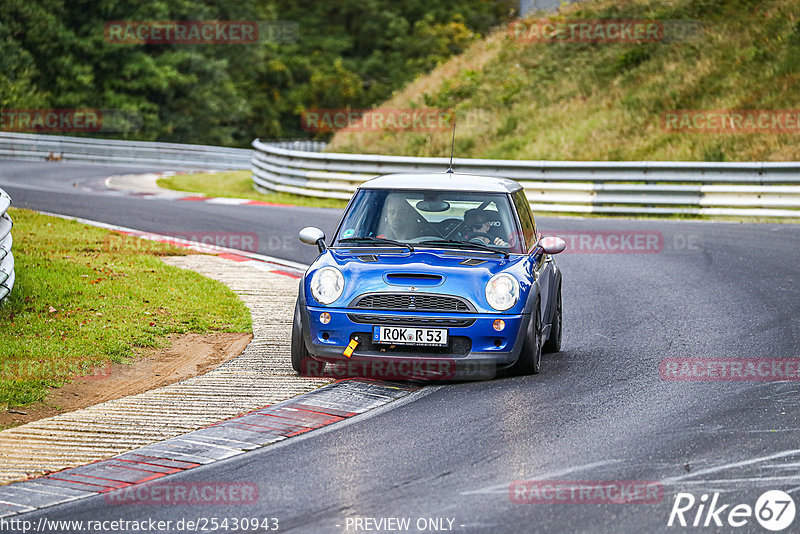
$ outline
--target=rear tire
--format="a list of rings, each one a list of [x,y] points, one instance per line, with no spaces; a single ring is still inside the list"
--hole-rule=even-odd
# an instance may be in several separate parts
[[[524,375],[537,374],[540,372],[542,348],[541,317],[540,303],[538,300],[532,317],[533,323],[530,330],[526,335],[520,356],[513,368],[514,374]]]
[[[294,370],[303,376],[321,376],[325,368],[325,362],[321,362],[314,359],[309,352],[306,347],[303,336],[301,317],[299,310],[299,301],[295,311],[293,322],[291,341],[291,363]]]
[[[556,311],[555,309],[553,320],[552,319],[550,334],[548,339],[543,346],[543,352],[550,353],[559,352],[561,348],[562,320],[562,307],[561,286],[559,286],[557,294]]]

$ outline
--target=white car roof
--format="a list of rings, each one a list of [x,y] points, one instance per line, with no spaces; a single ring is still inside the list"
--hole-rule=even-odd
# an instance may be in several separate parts
[[[443,172],[443,173],[409,174],[402,173],[385,175],[374,178],[361,184],[359,189],[428,190],[459,191],[505,193],[512,193],[522,189],[521,185],[515,181],[505,178],[456,173]]]

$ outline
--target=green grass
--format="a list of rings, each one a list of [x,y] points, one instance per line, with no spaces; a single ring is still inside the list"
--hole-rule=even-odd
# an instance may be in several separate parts
[[[180,174],[158,179],[158,186],[174,190],[198,193],[213,197],[244,198],[269,202],[273,203],[315,207],[344,208],[348,202],[344,200],[309,197],[279,192],[264,194],[254,189],[250,171],[242,170],[217,173],[206,173]]]
[[[185,249],[131,237],[25,210],[12,209],[16,282],[12,293],[0,309],[0,408],[28,405],[44,398],[49,388],[65,384],[71,377],[91,375],[93,370],[113,362],[131,362],[136,347],[160,347],[165,345],[166,335],[174,333],[221,331],[230,332],[252,332],[252,324],[248,309],[231,290],[222,284],[193,272],[165,265],[158,257],[168,255],[186,255]]]
[[[668,21],[699,21],[702,27],[696,36],[674,42],[605,44],[523,42],[510,36],[506,27],[412,83],[379,108],[429,107],[455,110],[458,122],[455,156],[485,158],[563,160],[791,161],[800,159],[800,133],[683,133],[666,130],[662,125],[663,114],[672,110],[797,110],[800,86],[800,4],[795,0],[599,0],[562,6],[556,19],[654,19]],[[330,151],[417,156],[447,156],[450,150],[450,131],[440,132],[343,132],[333,136]]]

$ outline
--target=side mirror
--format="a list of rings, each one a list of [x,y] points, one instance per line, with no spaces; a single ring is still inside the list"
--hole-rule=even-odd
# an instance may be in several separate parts
[[[540,239],[538,245],[543,249],[546,254],[557,254],[562,252],[566,249],[566,244],[565,240],[559,237],[551,236],[547,236]]]
[[[310,245],[316,245],[319,249],[320,253],[326,249],[324,232],[320,229],[315,227],[304,227],[299,233],[299,238],[301,242]]]

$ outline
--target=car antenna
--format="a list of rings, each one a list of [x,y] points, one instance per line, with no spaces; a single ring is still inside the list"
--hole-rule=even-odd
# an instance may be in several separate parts
[[[454,121],[452,138],[450,163],[448,168],[449,169],[445,172],[453,175],[454,171],[452,167],[453,162],[454,144],[456,125],[455,114],[454,116]]]

